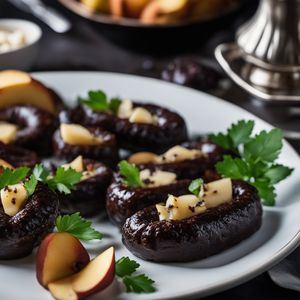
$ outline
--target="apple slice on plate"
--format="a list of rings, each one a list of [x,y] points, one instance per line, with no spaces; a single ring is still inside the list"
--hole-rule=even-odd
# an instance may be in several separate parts
[[[82,299],[92,294],[99,292],[103,290],[107,287],[113,282],[115,274],[115,252],[113,247],[111,247],[89,262],[87,266],[77,273],[68,277],[49,283],[48,287],[52,295],[55,299],[62,300],[75,300]]]
[[[56,95],[48,88],[38,81],[33,79],[29,74],[21,71],[13,70],[0,71],[0,108],[3,108],[7,106],[18,105],[18,104],[25,105],[32,105],[38,107],[51,113],[57,113],[57,102]]]
[[[37,253],[36,266],[37,279],[41,285],[47,288],[49,283],[63,278],[78,272],[89,263],[90,259],[87,251],[77,238],[68,233],[60,232],[62,233],[49,233],[40,245]]]

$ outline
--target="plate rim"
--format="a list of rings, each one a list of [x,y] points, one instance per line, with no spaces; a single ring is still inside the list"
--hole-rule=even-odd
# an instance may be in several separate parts
[[[170,299],[193,299],[196,297],[203,297],[221,292],[239,285],[267,271],[282,260],[297,248],[300,244],[300,227],[292,238],[263,263],[256,267],[251,272],[245,272],[237,278],[230,278],[226,280],[224,279],[221,283],[213,284],[204,289],[198,290],[193,290],[183,295],[179,295],[175,298],[172,296],[171,298],[167,296],[159,299],[165,300]],[[259,117],[239,106],[219,97],[191,88],[178,85],[174,83],[168,82],[155,78],[129,74],[114,72],[90,71],[38,71],[29,73],[33,76],[45,75],[46,76],[60,74],[67,76],[72,75],[81,76],[90,74],[104,76],[108,76],[128,78],[143,80],[147,81],[151,81],[155,84],[169,85],[171,87],[187,90],[200,94],[207,97],[213,98],[217,101],[227,103],[225,104],[238,110],[246,112],[254,117],[264,124],[271,128],[275,127]],[[300,161],[300,156],[291,144],[284,138],[284,143],[298,158]],[[48,82],[43,82],[47,86]]]

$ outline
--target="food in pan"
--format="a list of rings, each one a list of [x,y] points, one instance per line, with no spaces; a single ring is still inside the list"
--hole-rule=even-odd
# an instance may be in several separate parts
[[[89,159],[83,159],[82,156],[79,156],[70,163],[62,165],[66,170],[70,168],[82,173],[81,181],[76,185],[70,194],[60,194],[60,212],[63,214],[69,214],[79,212],[84,217],[98,214],[101,212],[105,211],[105,202],[106,192],[112,178],[112,170],[102,163]]]
[[[100,126],[116,135],[119,145],[123,148],[135,151],[153,151],[157,153],[164,151],[173,146],[183,142],[187,139],[187,130],[185,122],[180,115],[163,107],[152,104],[145,104],[128,100],[122,100],[115,98],[110,99],[101,91],[90,91],[87,99],[80,99],[81,105],[68,111],[62,112],[60,116],[61,122],[73,123],[80,122],[88,126]]]
[[[229,9],[237,3],[237,0],[201,0],[203,1],[195,0],[80,0],[85,7],[89,10],[111,15],[115,18],[121,18],[121,17],[138,19],[141,23],[148,24],[171,24],[181,22],[185,22],[209,18],[221,14]]]
[[[232,181],[227,178],[200,186],[199,195],[189,194],[178,197],[171,195],[167,198],[166,203],[148,207],[141,210],[126,220],[122,229],[123,243],[132,253],[141,258],[157,262],[190,261],[204,258],[220,252],[240,242],[254,233],[260,228],[262,221],[262,210],[261,203],[255,188],[242,181]]]
[[[118,152],[117,143],[114,134],[111,133],[99,127],[87,127],[77,124],[61,124],[59,128],[55,132],[53,136],[53,143],[54,153],[58,158],[75,159],[77,156],[82,155],[87,158],[98,160],[109,165],[114,165],[118,159]]]

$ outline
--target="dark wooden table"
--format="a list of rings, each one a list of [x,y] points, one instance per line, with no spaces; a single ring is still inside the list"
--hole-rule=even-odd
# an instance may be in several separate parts
[[[19,11],[4,0],[0,0],[0,18],[21,18],[31,20],[39,24],[43,30],[43,35],[40,52],[32,71],[71,70],[95,70],[117,72],[159,77],[159,71],[162,66],[174,58],[176,54],[167,56],[157,56],[139,53],[117,46],[105,38],[85,20],[63,9],[55,0],[43,0],[61,11],[72,21],[73,27],[71,31],[65,34],[59,34],[55,33],[42,23],[29,14]],[[298,108],[292,108],[264,105],[259,101],[251,97],[231,83],[227,88],[217,93],[223,98],[243,107],[273,124],[282,128],[295,130],[300,129],[299,112]],[[299,293],[281,288],[273,283],[267,273],[265,273],[237,287],[206,298],[212,300],[226,299],[235,300],[241,300],[265,299],[280,300],[299,299]],[[217,64],[213,57],[213,50],[220,42],[233,40],[235,29],[247,19],[255,10],[256,5],[254,0],[237,15],[227,27],[211,35],[211,38],[204,43],[201,42],[201,33],[199,40],[199,47],[195,49],[190,49],[184,53],[178,53],[177,56],[188,55],[203,59],[217,68]],[[297,143],[291,141],[297,147]]]

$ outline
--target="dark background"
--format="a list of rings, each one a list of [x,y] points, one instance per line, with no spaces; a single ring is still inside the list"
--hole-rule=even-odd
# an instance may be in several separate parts
[[[218,67],[213,55],[213,50],[219,43],[233,40],[236,28],[254,13],[257,5],[257,0],[246,1],[245,6],[221,24],[217,24],[218,30],[212,26],[206,30],[192,33],[194,42],[192,46],[180,52],[168,51],[163,55],[156,55],[139,52],[132,49],[127,49],[126,39],[117,46],[108,39],[109,30],[97,27],[86,20],[67,11],[55,1],[51,0],[43,1],[59,10],[72,21],[73,26],[70,32],[63,34],[57,34],[31,15],[20,11],[5,0],[0,0],[0,18],[22,18],[36,22],[43,28],[43,35],[39,55],[31,71],[74,70],[93,70],[117,72],[135,74],[146,76],[159,77],[160,72],[164,65],[176,57],[181,56],[195,57],[217,68]],[[299,118],[297,114],[297,108],[278,106],[263,105],[260,101],[251,97],[231,83],[226,89],[220,90],[216,93],[228,101],[238,104],[273,124],[282,128],[298,130],[299,126]],[[273,283],[267,273],[265,273],[248,282],[235,288],[206,298],[211,300],[228,299],[232,300],[263,299],[299,299],[299,293],[281,288]],[[152,49],[159,48],[161,42],[158,37],[157,41],[151,43]],[[299,149],[297,143],[290,141]]]

